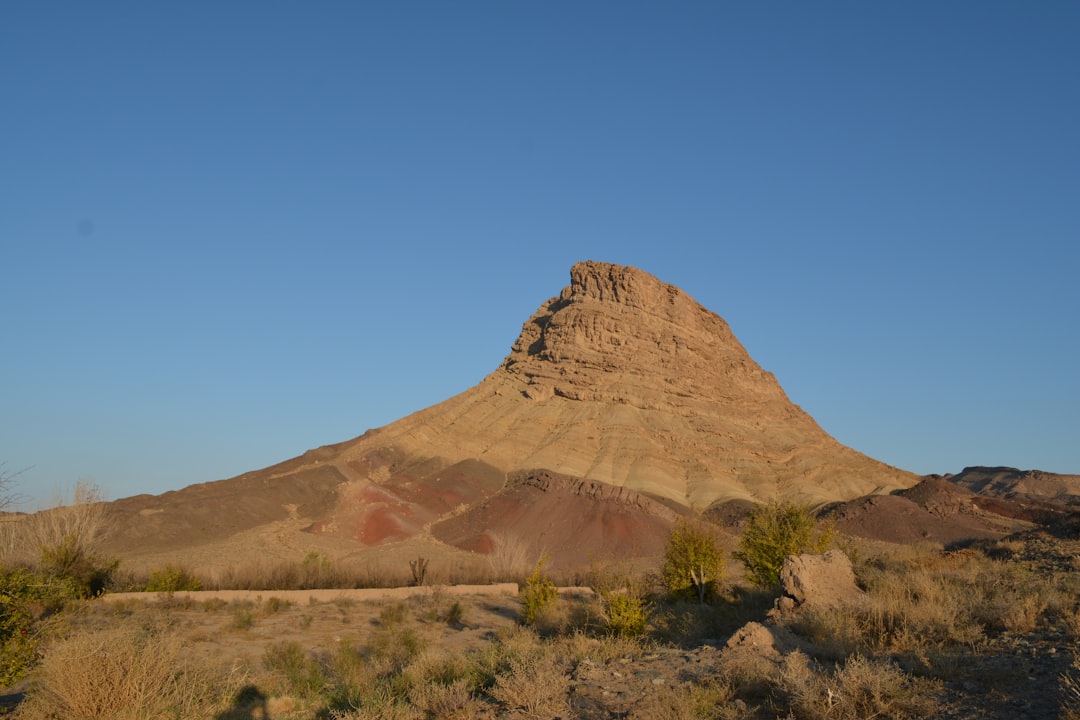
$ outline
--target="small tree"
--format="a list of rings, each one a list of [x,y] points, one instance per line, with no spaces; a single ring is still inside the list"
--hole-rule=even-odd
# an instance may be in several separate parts
[[[824,552],[832,544],[833,532],[831,526],[820,530],[813,514],[808,506],[790,502],[771,501],[752,510],[738,550],[732,554],[744,564],[747,579],[759,587],[770,588],[778,585],[780,572],[784,561],[788,556],[809,552]]]
[[[722,580],[726,565],[721,544],[715,533],[702,524],[683,519],[674,528],[666,546],[662,575],[664,586],[673,597],[696,597],[700,603],[704,603],[707,596],[716,593]]]

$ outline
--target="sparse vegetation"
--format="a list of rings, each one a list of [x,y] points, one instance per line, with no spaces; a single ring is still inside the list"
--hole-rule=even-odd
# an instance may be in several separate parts
[[[512,711],[518,711],[532,717],[557,717],[566,706],[569,687],[569,677],[558,656],[553,653],[536,653],[536,654],[511,657],[505,670],[496,676],[494,684],[489,693],[492,698]]]
[[[820,528],[813,514],[807,506],[789,502],[774,501],[753,508],[749,516],[747,525],[734,556],[743,563],[747,579],[759,587],[769,588],[778,586],[780,573],[784,561],[788,556],[810,552],[817,553],[824,552],[832,544],[833,534],[831,527]]]
[[[197,662],[185,650],[181,638],[173,631],[154,625],[118,625],[101,632],[74,633],[52,644],[34,675],[34,690],[19,709],[19,716],[24,718],[67,720],[120,720],[167,717],[183,720],[203,720],[243,683],[243,675],[228,671],[222,672],[210,665]]]
[[[201,587],[201,581],[192,573],[185,568],[171,565],[167,565],[163,569],[153,571],[144,589],[148,592],[163,592],[168,593],[180,591],[198,591]]]
[[[283,692],[306,699],[316,697],[326,689],[329,681],[325,674],[321,663],[296,641],[282,641],[273,644],[265,650],[263,661],[264,667],[275,675]]]
[[[255,616],[253,611],[248,605],[238,605],[233,612],[233,627],[238,630],[247,630],[253,627],[255,620]]]
[[[929,717],[933,715],[935,704],[933,699],[938,690],[933,682],[906,674],[892,663],[868,659],[858,654],[852,655],[833,669],[817,665],[805,654],[797,650],[784,657],[777,684],[778,695],[794,716],[808,720],[886,718]]]
[[[1080,583],[1071,572],[1050,573],[1024,562],[1021,543],[946,551],[933,547],[859,546],[855,568],[866,602],[825,612],[802,609],[781,623],[805,644],[797,652],[789,645],[772,656],[753,653],[731,656],[717,649],[748,620],[762,621],[776,594],[738,581],[716,593],[704,605],[695,585],[676,599],[661,574],[610,568],[590,574],[595,593],[559,595],[543,561],[534,566],[518,598],[482,599],[450,595],[435,586],[410,599],[375,603],[347,599],[298,605],[266,593],[256,601],[195,601],[156,596],[143,602],[85,603],[63,623],[49,622],[45,599],[19,605],[33,614],[6,613],[0,634],[22,641],[21,627],[31,628],[34,646],[6,643],[3,668],[25,672],[43,649],[45,662],[32,671],[30,689],[15,718],[251,718],[300,719],[548,717],[577,714],[639,718],[714,718],[730,720],[933,717],[941,715],[945,687],[1001,687],[1010,682],[1027,683],[1034,651],[1011,640],[1049,634],[1075,641]],[[1080,717],[1080,663],[1063,651],[1049,681],[1061,699],[1057,714],[1070,720]],[[7,572],[1,595],[29,596],[31,585],[40,596],[77,595],[72,586],[43,589],[42,576],[24,568]],[[220,657],[224,643],[262,648],[238,657],[232,669],[216,668],[200,657]],[[159,575],[169,583],[193,572],[167,566]],[[1020,657],[1014,648],[1025,648],[1023,669],[1009,670]],[[93,695],[103,698],[99,709],[87,708]]]

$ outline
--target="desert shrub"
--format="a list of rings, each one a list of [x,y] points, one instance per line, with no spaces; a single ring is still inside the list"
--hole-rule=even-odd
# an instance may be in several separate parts
[[[308,653],[300,643],[293,641],[283,641],[267,647],[264,653],[263,662],[264,667],[277,675],[288,693],[303,698],[312,698],[318,696],[327,688],[328,680],[319,661]]]
[[[411,627],[394,626],[378,628],[367,645],[357,647],[343,642],[325,658],[325,664],[331,685],[328,694],[332,717],[351,720],[363,718],[392,718],[419,717],[420,713],[410,705],[410,694],[418,687],[428,681],[427,671],[412,666],[417,663],[422,664],[423,648],[420,638]]]
[[[644,632],[650,616],[650,610],[649,603],[643,597],[627,594],[618,594],[605,597],[605,611],[608,630],[618,635],[631,636],[638,635]]]
[[[0,571],[0,687],[10,686],[27,672],[36,660],[40,641],[39,627],[31,605],[35,598],[34,578],[29,570],[20,568],[10,571]]]
[[[372,637],[371,642],[367,649],[367,653],[379,671],[391,674],[400,673],[413,659],[419,655],[423,648],[421,640],[415,629],[409,627],[395,626],[378,630]]]
[[[493,549],[488,558],[492,580],[496,582],[517,582],[527,574],[531,566],[529,546],[521,537],[499,534],[491,535]]]
[[[1080,720],[1080,655],[1074,655],[1071,665],[1067,670],[1060,675],[1059,680],[1063,710],[1061,716],[1061,720]]]
[[[569,677],[552,651],[533,656],[519,656],[510,658],[507,669],[496,676],[494,685],[488,692],[491,697],[511,711],[519,711],[534,717],[559,715],[566,707],[569,688]]]
[[[204,719],[213,715],[240,686],[243,677],[218,672],[212,666],[196,664],[179,637],[158,627],[120,626],[104,632],[76,634],[52,645],[33,674],[33,681],[19,712],[22,717],[55,720],[136,720],[165,717],[187,720]]]
[[[493,687],[499,674],[507,670],[512,659],[533,657],[541,653],[543,649],[539,636],[530,628],[518,625],[498,631],[494,639],[478,648],[471,649],[467,654],[471,682],[473,687],[485,691]]]
[[[167,564],[164,569],[152,571],[150,578],[145,585],[145,591],[153,592],[198,591],[201,587],[201,581],[192,573],[183,567]]]
[[[241,605],[234,608],[233,617],[233,628],[240,630],[247,630],[253,627],[255,620],[254,611],[246,605]]]
[[[1069,607],[1065,607],[1060,610],[1060,616],[1067,632],[1074,639],[1080,639],[1080,604],[1073,604]]]
[[[748,518],[747,525],[734,556],[743,563],[748,581],[760,587],[776,587],[784,560],[789,556],[810,552],[824,552],[831,545],[833,534],[831,528],[819,529],[813,514],[807,506],[789,502],[773,501],[764,505],[759,505],[752,509]]]
[[[850,656],[842,665],[831,671],[815,666],[804,653],[796,651],[785,656],[777,684],[779,692],[793,715],[808,720],[828,719],[855,720],[876,717],[926,717],[934,712],[937,686],[929,681],[908,676],[894,664],[868,659],[860,655]]]
[[[81,596],[81,587],[69,578],[58,577],[23,567],[7,570],[0,567],[0,688],[8,685],[24,676],[37,661],[41,647],[61,612],[70,601]]]
[[[400,602],[396,602],[384,606],[380,609],[379,616],[380,624],[385,627],[393,627],[399,625],[405,621],[408,615],[408,606]]]
[[[470,690],[468,679],[460,678],[447,684],[431,683],[415,687],[410,691],[409,698],[410,702],[429,717],[436,718],[448,718],[455,717],[466,718],[475,716],[474,709],[478,704],[476,699]]]
[[[666,544],[663,564],[661,572],[664,586],[672,597],[686,599],[695,598],[703,604],[706,598],[718,593],[725,569],[724,551],[715,533],[702,524],[683,519],[674,528]]]
[[[541,559],[527,578],[521,594],[522,604],[521,619],[524,624],[534,624],[543,613],[551,609],[557,601],[558,593],[555,584],[544,572],[545,559]]]
[[[438,718],[458,717],[463,718],[474,717],[477,700],[474,694],[471,667],[467,659],[460,654],[423,652],[404,671],[410,676],[408,699],[411,704],[431,717]]]
[[[942,567],[930,554],[922,566],[890,566],[882,569],[860,568],[859,575],[867,590],[866,602],[831,610],[806,609],[792,622],[791,629],[838,656],[859,653],[869,654],[886,653],[923,658],[942,655],[942,649],[975,643],[985,636],[984,626],[975,616],[984,611],[979,608],[981,592],[969,571]]]
[[[101,556],[98,552],[99,543],[105,527],[105,507],[101,491],[91,483],[80,481],[75,487],[70,504],[65,502],[64,498],[58,498],[56,507],[40,511],[12,523],[5,533],[4,552],[9,564],[30,567],[54,578],[73,581],[79,597],[91,597],[101,594],[110,583],[118,567],[118,561]]]
[[[605,665],[611,662],[628,658],[637,658],[655,650],[656,646],[648,634],[633,635],[619,635],[608,633],[600,635],[582,632],[577,632],[558,639],[555,647],[560,656],[573,667],[585,660],[598,665]]]
[[[714,679],[701,683],[687,683],[676,687],[664,686],[642,698],[631,711],[629,717],[638,720],[651,720],[655,718],[663,718],[667,720],[734,720],[748,714],[733,704],[735,694],[732,686],[721,680]]]
[[[310,552],[300,561],[255,562],[235,567],[229,567],[217,572],[204,583],[204,589],[260,590],[265,591],[339,588],[384,587],[401,584],[403,579],[384,574],[372,569],[366,576],[333,560],[323,553]]]
[[[313,551],[307,554],[299,567],[299,576],[296,589],[309,589],[349,587],[357,585],[356,580],[342,567],[329,558],[326,554]]]
[[[603,616],[607,630],[614,634],[622,636],[636,636],[644,632],[651,616],[651,604],[633,587],[627,587],[604,592],[602,596]]]
[[[435,588],[432,594],[423,600],[426,607],[423,617],[430,622],[443,622],[451,626],[461,626],[465,615],[465,607],[459,599],[449,600],[444,597],[439,588]]]
[[[292,603],[288,600],[284,600],[276,596],[268,597],[263,604],[264,611],[268,614],[276,614],[282,610],[291,607]]]
[[[328,655],[326,665],[329,674],[332,679],[333,689],[330,695],[330,706],[341,708],[358,707],[361,703],[363,693],[370,689],[376,682],[374,668],[367,660],[363,649],[348,643],[338,643]]]
[[[119,565],[119,560],[106,558],[90,553],[77,535],[71,534],[61,538],[57,544],[41,548],[40,566],[43,571],[59,578],[66,578],[74,581],[78,597],[83,598],[97,597],[104,592]]]

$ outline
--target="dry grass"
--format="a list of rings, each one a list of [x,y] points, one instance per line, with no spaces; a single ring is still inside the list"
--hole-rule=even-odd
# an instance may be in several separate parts
[[[106,508],[102,491],[95,484],[85,481],[79,481],[72,491],[70,499],[62,496],[57,497],[51,507],[29,515],[21,516],[16,521],[0,523],[0,565],[35,567],[41,562],[43,551],[60,547],[73,542],[81,553],[88,556],[96,554],[101,539],[106,528],[105,517]]]
[[[934,655],[982,644],[988,636],[1005,631],[1015,633],[1031,632],[1047,615],[1053,595],[1048,584],[1023,567],[991,559],[973,550],[945,553],[928,548],[904,547],[870,558],[855,569],[868,594],[865,604],[839,610],[803,612],[791,627],[838,658],[857,653],[869,654],[886,653],[924,659],[924,664]]]
[[[930,682],[908,676],[892,663],[867,659],[860,655],[853,655],[833,670],[818,667],[803,653],[795,651],[785,657],[778,679],[777,688],[787,707],[794,716],[806,720],[863,720],[867,718],[915,718],[932,716],[936,705],[934,697],[938,689]]]
[[[797,718],[930,717],[941,714],[939,679],[953,679],[964,659],[979,655],[1001,637],[1043,630],[1052,623],[1071,639],[1080,635],[1076,578],[1036,573],[1006,553],[950,552],[924,548],[861,549],[856,572],[868,595],[866,604],[820,614],[802,610],[790,626],[816,647],[784,656],[755,653],[726,654],[701,646],[706,639],[716,648],[747,620],[761,620],[774,597],[735,587],[713,604],[654,602],[656,610],[641,637],[614,637],[605,627],[603,594],[559,597],[533,627],[516,623],[521,600],[462,598],[438,592],[400,602],[291,605],[269,595],[258,604],[158,600],[152,603],[123,603],[79,620],[83,632],[51,647],[18,718],[205,718],[247,720],[267,714],[275,720],[397,718],[567,717],[578,711],[580,683],[607,683],[618,674],[630,683],[643,667],[664,676],[661,683],[640,682],[635,699],[617,711],[634,718]],[[261,648],[234,682],[210,685],[192,653],[179,653],[176,632],[182,632],[185,642],[202,646],[202,657],[219,657],[220,644]],[[1080,720],[1080,664],[1079,660],[1059,679],[1067,720]],[[665,674],[668,657],[703,662],[680,674]],[[151,689],[153,677],[165,677],[172,690]],[[157,615],[167,618],[171,631],[143,619]],[[140,684],[119,678],[149,678]],[[136,630],[114,630],[121,623]],[[118,706],[113,696],[129,698]]]
[[[198,720],[223,707],[229,696],[243,684],[243,675],[192,662],[179,635],[161,627],[118,626],[102,632],[73,635],[51,646],[33,675],[33,689],[18,710],[16,717],[37,720],[138,720],[163,717]]]
[[[1060,676],[1060,687],[1063,699],[1062,703],[1063,707],[1061,720],[1080,720],[1080,655],[1075,655],[1068,670]]]
[[[750,716],[748,706],[735,702],[735,693],[733,687],[722,680],[713,679],[702,683],[687,683],[677,687],[662,687],[647,696],[630,711],[629,717],[633,720],[735,720]]]
[[[383,561],[359,563],[354,560],[333,559],[321,553],[312,552],[300,561],[260,561],[216,569],[212,572],[197,578],[202,590],[254,590],[261,591],[286,590],[384,588],[409,586],[415,584],[412,570],[408,562],[392,566]],[[434,586],[445,584],[488,584],[506,576],[518,581],[528,573],[529,566],[519,573],[515,560],[491,556],[477,556],[471,561],[457,560],[447,565],[430,564],[425,575],[425,585]],[[125,583],[134,588],[143,588],[151,577],[145,574],[141,577],[132,577]],[[496,572],[493,563],[505,568]]]
[[[497,533],[492,535],[493,551],[488,557],[492,582],[518,582],[528,574],[539,562],[540,555],[533,550],[530,543],[518,536]]]
[[[566,708],[569,689],[569,677],[567,669],[555,653],[546,652],[510,658],[507,669],[496,676],[494,685],[489,692],[490,696],[507,708],[530,717],[549,717],[558,716]]]

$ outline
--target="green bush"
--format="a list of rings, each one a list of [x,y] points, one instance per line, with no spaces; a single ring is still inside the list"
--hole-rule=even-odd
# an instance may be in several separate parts
[[[537,564],[532,572],[526,579],[524,588],[522,592],[522,622],[526,624],[534,624],[545,611],[553,607],[557,597],[557,589],[554,583],[545,574],[543,568],[546,558],[542,558]]]
[[[0,687],[10,686],[27,672],[37,658],[39,639],[35,616],[31,608],[34,598],[33,575],[24,569],[0,572]]]
[[[694,598],[703,604],[706,598],[717,593],[725,571],[726,564],[721,544],[714,532],[704,525],[683,519],[674,528],[666,546],[662,571],[663,584],[672,597],[686,599]]]
[[[651,608],[646,599],[628,589],[626,592],[611,592],[603,595],[604,616],[608,630],[615,635],[626,637],[633,637],[643,633],[651,615]]]
[[[145,591],[154,592],[198,591],[201,587],[201,581],[185,568],[168,564],[164,569],[152,571],[150,578],[145,587]]]
[[[8,686],[22,677],[38,660],[38,651],[48,626],[45,619],[62,609],[67,602],[80,596],[80,588],[70,579],[58,578],[24,568],[0,569],[0,687]]]
[[[810,552],[817,553],[824,552],[832,544],[833,534],[831,527],[820,529],[809,507],[791,502],[773,502],[755,507],[750,513],[746,529],[740,541],[739,548],[733,555],[744,564],[747,579],[759,587],[768,588],[776,587],[779,583],[779,576],[784,560],[789,556]]]

